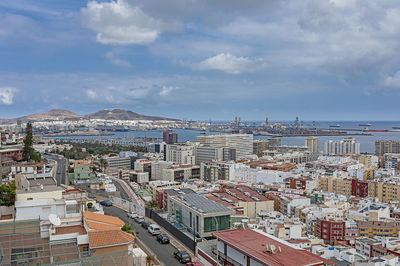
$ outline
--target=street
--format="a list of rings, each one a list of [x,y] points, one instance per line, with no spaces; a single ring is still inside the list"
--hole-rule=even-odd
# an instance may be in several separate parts
[[[47,158],[53,160],[57,162],[57,171],[56,178],[57,186],[59,186],[62,184],[66,184],[66,172],[67,160],[65,157],[61,156],[60,157],[54,154],[46,154],[48,155],[43,155],[44,158]]]
[[[168,266],[173,265],[181,265],[174,257],[173,252],[177,250],[170,244],[161,244],[156,241],[156,236],[153,236],[139,224],[132,219],[128,218],[126,212],[114,206],[109,207],[104,207],[105,214],[118,217],[126,223],[131,225],[133,229],[139,232],[138,237],[141,241],[145,243],[145,245],[154,252],[159,260],[163,263]]]

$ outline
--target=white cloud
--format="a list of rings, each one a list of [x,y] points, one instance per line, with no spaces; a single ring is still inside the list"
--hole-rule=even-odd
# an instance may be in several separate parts
[[[123,67],[131,67],[131,65],[128,61],[121,59],[117,58],[114,54],[114,53],[110,51],[105,54],[105,57],[109,59],[112,64]]]
[[[387,76],[385,80],[384,81],[384,86],[388,88],[396,89],[400,89],[400,71],[398,71],[392,76]]]
[[[234,56],[229,53],[221,53],[217,55],[209,58],[208,58],[203,61],[199,63],[192,64],[192,68],[196,70],[212,70],[221,71],[230,74],[240,74],[246,72],[254,72],[262,69],[266,67],[265,62],[261,59],[251,59],[247,57],[238,57]]]
[[[162,30],[162,26],[161,22],[146,14],[138,7],[132,6],[123,0],[119,0],[106,3],[99,3],[95,1],[88,2],[87,7],[82,9],[81,11],[85,23],[87,27],[97,32],[97,41],[104,44],[128,45],[131,44],[145,44],[150,43],[157,39]]]
[[[96,92],[94,90],[90,89],[86,91],[87,96],[91,99],[95,99],[96,97]]]
[[[0,87],[0,103],[7,105],[9,105],[13,104],[14,95],[18,90],[17,88],[11,87]]]
[[[161,96],[170,96],[170,95],[172,91],[177,89],[177,87],[167,86],[162,86],[162,89],[159,94]]]

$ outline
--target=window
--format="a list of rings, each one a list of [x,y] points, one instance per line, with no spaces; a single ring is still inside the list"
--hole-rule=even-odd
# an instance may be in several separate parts
[[[90,256],[89,246],[84,246],[82,252],[83,256]]]
[[[190,228],[194,227],[192,225],[192,212],[190,212],[190,218],[189,216],[190,222]]]

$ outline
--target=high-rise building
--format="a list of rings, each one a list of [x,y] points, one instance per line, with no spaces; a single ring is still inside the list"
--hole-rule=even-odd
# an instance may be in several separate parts
[[[165,161],[170,162],[172,162],[176,164],[184,165],[191,164],[195,164],[195,155],[194,151],[196,147],[187,145],[171,144],[167,144],[166,147],[166,154]]]
[[[360,143],[356,142],[354,138],[344,138],[343,140],[339,141],[334,141],[330,140],[325,143],[325,154],[329,155],[333,155],[354,154],[360,154]]]
[[[215,135],[197,136],[197,141],[204,146],[212,147],[231,148],[236,150],[236,158],[241,159],[248,155],[251,155],[253,151],[253,134],[226,134],[224,135]]]
[[[167,144],[174,144],[178,142],[178,134],[176,133],[170,133],[170,130],[167,130],[163,131],[163,141]]]
[[[305,139],[305,146],[307,146],[309,151],[313,153],[318,153],[319,149],[318,151],[318,137],[315,137],[311,136],[306,138]]]
[[[400,152],[400,142],[396,141],[388,140],[378,140],[380,141],[375,141],[375,154],[378,156],[382,156],[386,153],[392,153],[399,154]]]
[[[281,146],[281,138],[274,137],[264,140],[255,140],[253,143],[253,153],[260,157],[263,155],[263,151],[270,149],[274,147]]]

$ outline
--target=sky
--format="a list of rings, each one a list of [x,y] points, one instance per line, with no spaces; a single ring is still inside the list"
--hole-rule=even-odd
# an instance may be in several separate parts
[[[243,120],[293,120],[297,116],[302,120],[399,120],[400,106],[400,2],[396,0],[217,0],[117,0],[113,1],[51,0],[0,0],[0,118],[9,118],[56,109],[67,109],[82,115],[104,109],[121,108],[144,114],[196,120],[229,120],[238,115]]]

